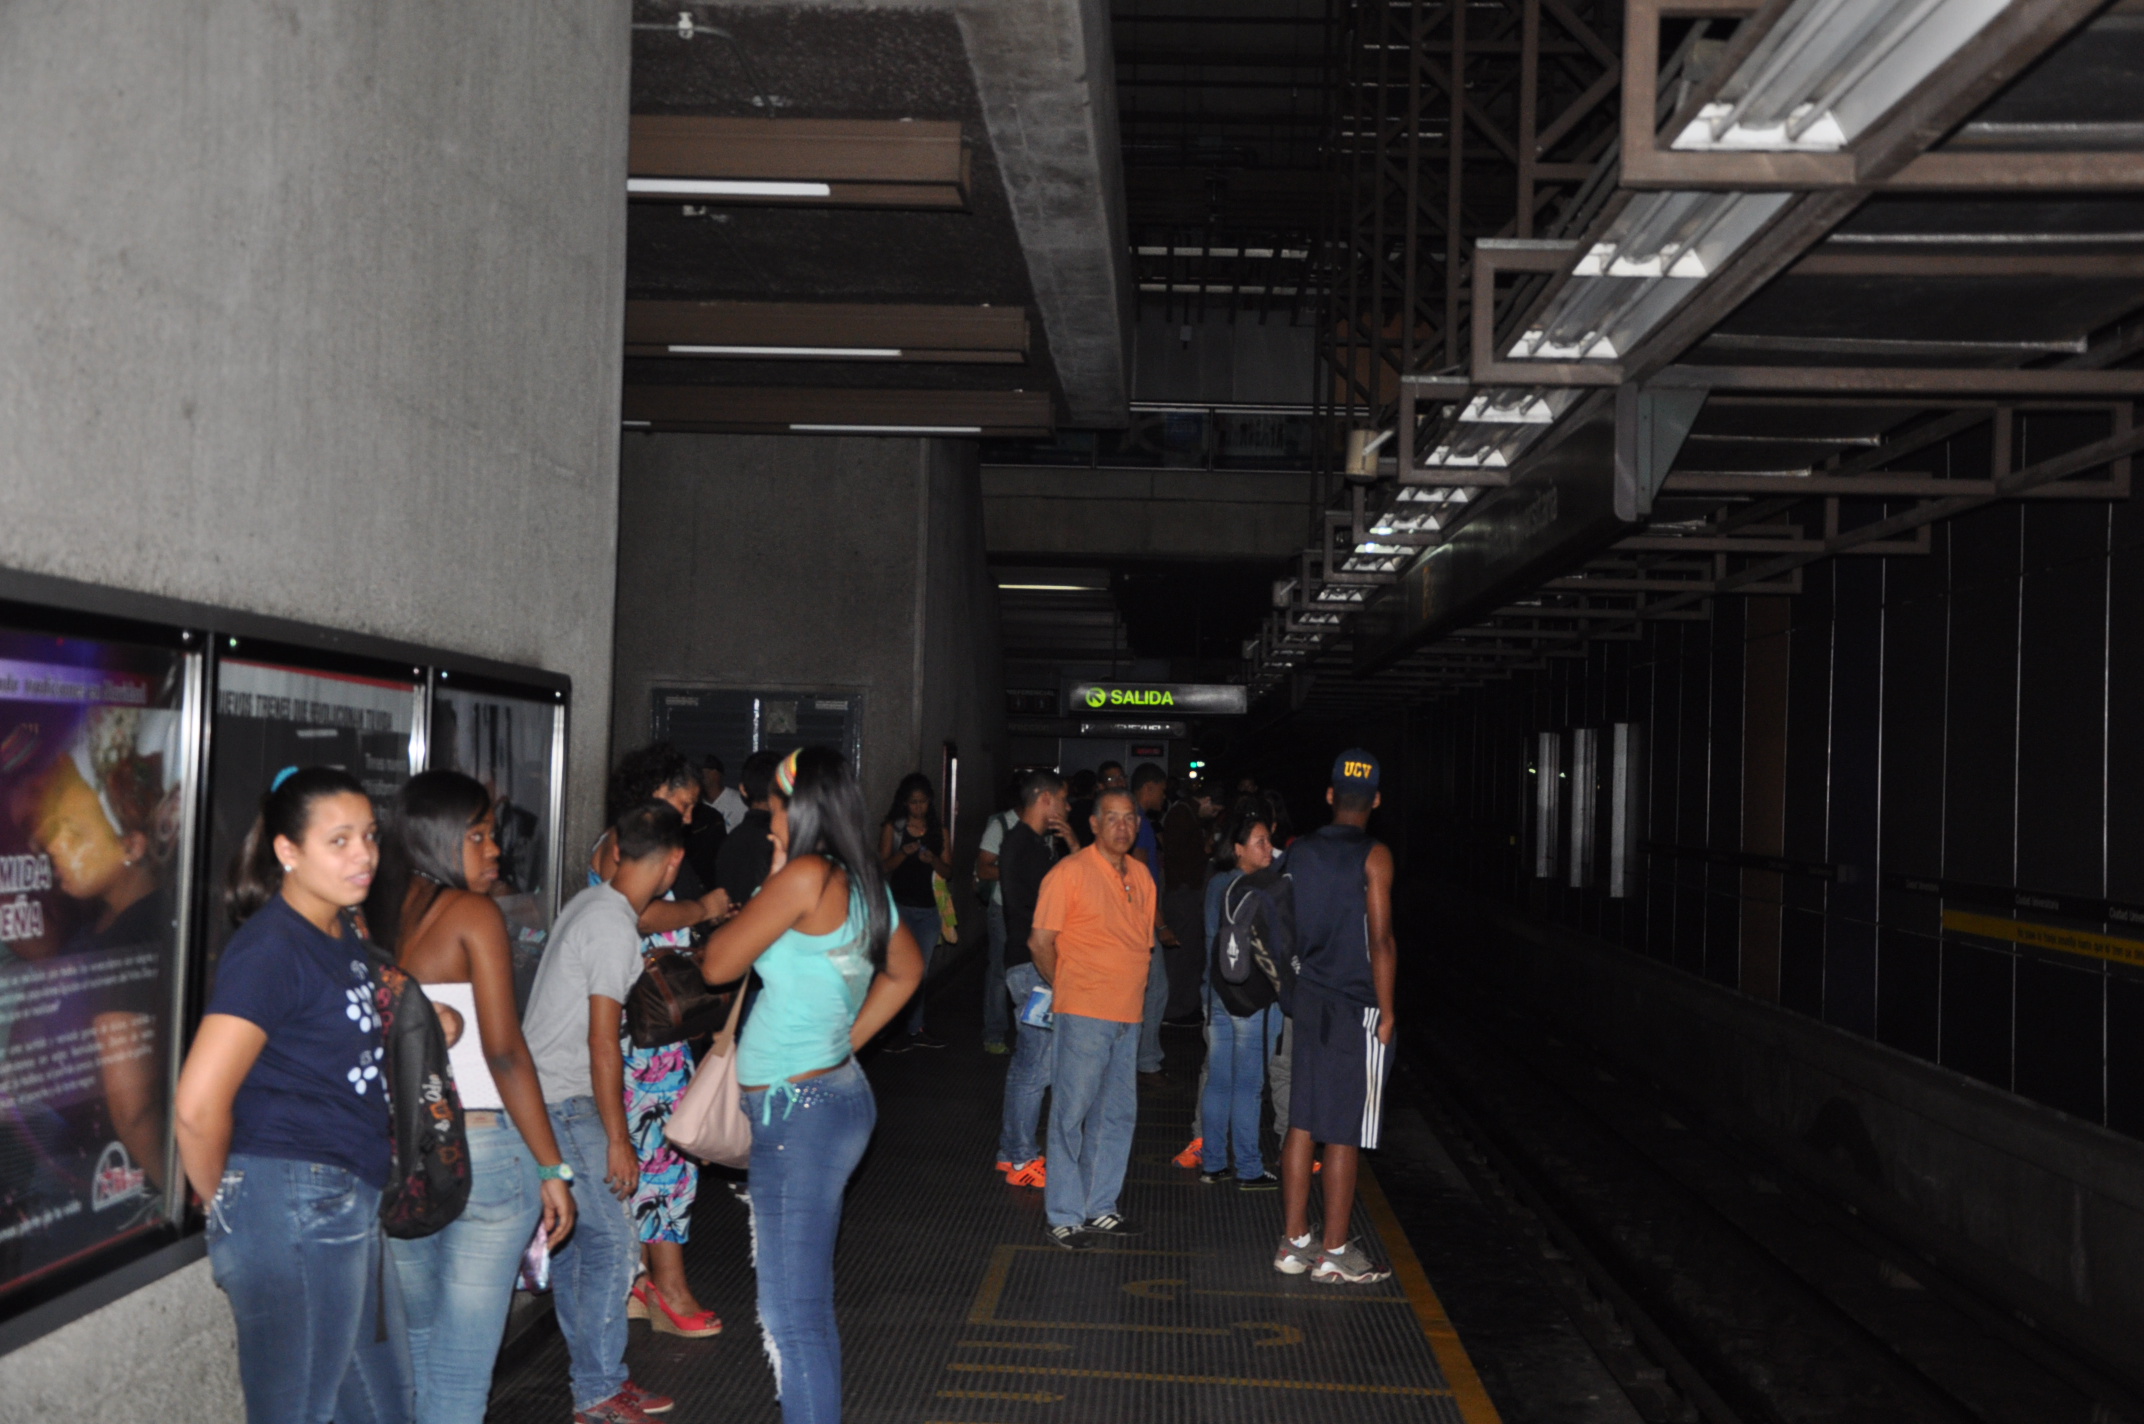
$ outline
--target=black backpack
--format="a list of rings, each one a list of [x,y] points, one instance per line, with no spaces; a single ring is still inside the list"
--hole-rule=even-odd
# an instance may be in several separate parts
[[[1278,910],[1271,896],[1261,887],[1244,887],[1240,878],[1223,889],[1223,912],[1215,954],[1221,977],[1227,983],[1240,985],[1249,982],[1253,971],[1263,972],[1278,993],[1281,986],[1278,972],[1272,962],[1265,943],[1255,930],[1256,908],[1262,904],[1266,912],[1268,926],[1277,922]],[[1239,897],[1236,893],[1240,886],[1250,892]]]
[[[446,1039],[435,1009],[416,981],[370,940],[364,941],[373,966],[375,1010],[381,1024],[385,1080],[391,1115],[394,1165],[381,1197],[379,1217],[389,1237],[417,1239],[439,1231],[458,1217],[466,1206],[472,1182],[463,1110],[452,1078]]]

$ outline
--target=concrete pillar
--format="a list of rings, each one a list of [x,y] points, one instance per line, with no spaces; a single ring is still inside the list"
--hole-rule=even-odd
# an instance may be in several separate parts
[[[571,825],[592,826],[607,746],[623,285],[629,10],[623,0],[575,0],[509,9],[238,0],[87,1],[0,11],[0,540],[0,566],[278,615],[563,671],[575,679]],[[113,1423],[240,1418],[230,1314],[200,1261],[0,1358],[0,1420],[86,1415]]]

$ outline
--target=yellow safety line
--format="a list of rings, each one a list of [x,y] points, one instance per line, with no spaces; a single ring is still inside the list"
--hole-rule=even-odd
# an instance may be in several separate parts
[[[1062,1402],[1064,1395],[1048,1392],[1017,1392],[974,1390],[947,1390],[938,1390],[938,1397],[949,1399],[979,1399],[1041,1403],[1051,1403]]]
[[[1198,1386],[1216,1386],[1420,1397],[1451,1397],[1454,1391],[1442,1388],[1256,1377],[1209,1376],[1026,1365],[953,1362],[946,1368],[961,1372],[1038,1374],[1048,1376],[1134,1382],[1151,1382]]]
[[[1069,1328],[1167,1331],[1177,1328],[1118,1326],[1114,1325],[1002,1320],[997,1318],[996,1312],[1007,1285],[1012,1264],[1020,1253],[1038,1253],[1069,1260],[1073,1259],[1059,1247],[1052,1245],[1000,1244],[994,1248],[991,1260],[965,1322],[974,1325],[995,1325],[1028,1328]],[[1112,1257],[1134,1256],[1188,1258],[1207,1253],[1125,1250],[1113,1250],[1105,1254]],[[1212,1331],[1223,1335],[1227,1331]]]
[[[1392,1260],[1397,1281],[1418,1318],[1464,1424],[1501,1424],[1500,1414],[1491,1401],[1459,1337],[1367,1160],[1360,1167],[1357,1191]]]
[[[1034,1342],[965,1340],[957,1343],[960,1348],[983,1348],[1017,1350],[1066,1351],[1071,1348],[1068,1343],[1048,1341]]]

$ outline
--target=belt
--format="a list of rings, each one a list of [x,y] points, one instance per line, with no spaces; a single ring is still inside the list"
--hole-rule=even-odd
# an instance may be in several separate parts
[[[510,1120],[504,1111],[464,1109],[465,1127],[496,1127],[510,1125]]]

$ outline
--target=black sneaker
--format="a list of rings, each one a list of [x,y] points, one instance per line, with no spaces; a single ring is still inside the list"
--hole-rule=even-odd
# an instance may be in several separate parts
[[[1259,1176],[1239,1179],[1239,1189],[1248,1192],[1277,1190],[1280,1184],[1279,1178],[1269,1170],[1260,1172]]]
[[[1046,1236],[1055,1244],[1069,1251],[1084,1251],[1092,1249],[1093,1243],[1085,1233],[1088,1228],[1072,1226],[1055,1225],[1046,1228]]]
[[[1199,1175],[1199,1180],[1204,1184],[1215,1184],[1229,1180],[1234,1174],[1229,1168],[1216,1171],[1208,1171],[1202,1170]]]
[[[1091,1234],[1119,1237],[1130,1237],[1144,1234],[1144,1226],[1116,1213],[1109,1213],[1085,1222],[1084,1231]]]
[[[917,1048],[934,1049],[942,1049],[947,1046],[946,1042],[927,1033],[919,1033],[908,1040],[909,1046]]]
[[[917,1046],[915,1039],[904,1036],[897,1036],[886,1039],[881,1046],[880,1051],[884,1053],[905,1053]]]

